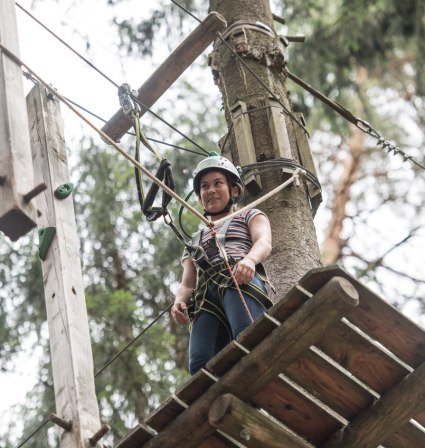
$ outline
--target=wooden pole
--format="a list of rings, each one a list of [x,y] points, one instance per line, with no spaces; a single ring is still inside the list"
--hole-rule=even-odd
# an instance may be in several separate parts
[[[69,431],[60,428],[60,448],[86,448],[89,439],[101,426],[95,391],[92,354],[79,253],[79,241],[77,235],[72,195],[60,200],[53,194],[59,186],[69,182],[69,176],[63,129],[58,100],[49,98],[44,87],[38,85],[33,88],[27,98],[35,174],[37,179],[43,180],[47,185],[47,190],[36,198],[36,203],[42,214],[38,221],[39,229],[55,228],[52,244],[46,246],[42,267],[48,323],[57,416],[73,425]]]
[[[240,442],[246,447],[279,448],[283,447],[302,448],[307,448],[312,447],[312,445],[290,430],[268,418],[268,417],[231,394],[225,394],[217,399],[210,408],[209,415],[209,421],[211,425]]]
[[[335,277],[327,283],[297,311],[286,320],[284,324],[275,329],[270,335],[247,354],[233,367],[222,376],[218,382],[214,384],[195,402],[178,416],[164,429],[144,445],[144,448],[157,448],[167,446],[175,448],[195,448],[214,431],[207,419],[210,406],[217,398],[226,393],[231,393],[243,400],[248,400],[278,376],[280,372],[309,347],[319,340],[328,327],[337,321],[353,307],[358,305],[358,294],[354,287],[346,280],[340,277]]]
[[[0,230],[12,240],[16,241],[20,237],[36,226],[36,210],[30,201],[35,187],[34,182],[27,114],[22,79],[22,72],[20,66],[8,58],[4,53],[0,52]],[[0,0],[0,43],[19,56],[19,47],[15,6],[15,0]]]
[[[226,22],[222,16],[215,12],[211,12],[201,24],[179,45],[138,90],[138,98],[146,107],[150,108],[177,79],[194,61],[208,46],[215,38],[217,33],[223,30],[226,26]],[[102,131],[115,141],[119,141],[122,136],[129,130],[132,124],[128,117],[119,109],[102,129]],[[140,116],[147,112],[142,110]]]
[[[337,432],[327,443],[322,446],[325,448],[366,448],[379,446],[381,444],[386,445],[385,441],[390,438],[391,434],[412,418],[420,411],[425,408],[425,361],[417,369],[408,375],[396,386],[378,400],[344,428],[343,430]]]

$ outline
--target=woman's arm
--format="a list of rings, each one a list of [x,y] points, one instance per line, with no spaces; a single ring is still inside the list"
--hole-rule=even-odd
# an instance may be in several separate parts
[[[177,323],[184,324],[188,323],[189,319],[185,311],[187,309],[187,305],[191,297],[193,291],[196,285],[196,277],[197,275],[196,268],[193,262],[189,257],[183,261],[183,271],[182,280],[180,285],[176,293],[175,301],[171,309],[171,313],[172,317]]]
[[[250,282],[254,276],[255,272],[255,265],[264,261],[269,255],[272,249],[271,240],[271,227],[268,219],[264,214],[260,214],[252,218],[248,225],[253,243],[252,247],[246,256],[236,264],[233,271],[237,282],[241,284],[246,284]]]

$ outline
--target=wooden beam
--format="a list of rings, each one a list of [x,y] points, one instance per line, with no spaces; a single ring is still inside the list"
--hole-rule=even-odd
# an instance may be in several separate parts
[[[308,291],[313,294],[325,283],[334,276],[341,276],[354,285],[360,296],[359,306],[353,309],[347,318],[356,326],[383,345],[402,360],[414,368],[423,362],[425,358],[425,333],[424,329],[398,311],[395,307],[391,305],[339,266],[334,265],[325,267],[312,269],[301,278],[299,284]]]
[[[47,183],[47,190],[36,198],[36,205],[43,212],[38,221],[38,227],[54,227],[56,231],[53,240],[48,249],[42,267],[49,333],[56,407],[56,414],[61,418],[72,422],[72,430],[68,432],[60,429],[60,448],[71,448],[88,446],[88,440],[101,427],[97,402],[95,392],[92,354],[80,260],[79,249],[79,240],[77,235],[72,196],[60,200],[55,197],[54,192],[57,187],[69,181],[69,176],[63,129],[58,100],[48,98],[45,89],[38,84],[32,89],[27,99],[35,173],[37,178]]]
[[[340,322],[330,328],[316,346],[367,385],[380,394],[387,392],[404,377],[411,372],[408,368],[387,350],[383,350],[382,346],[352,325],[346,322]]]
[[[425,431],[419,426],[411,422],[410,422],[397,429],[389,436],[389,438],[384,440],[384,444],[385,448],[395,448],[418,447],[425,447]]]
[[[209,412],[209,421],[212,426],[222,431],[235,439],[247,447],[278,448],[289,446],[293,448],[307,448],[312,447],[312,445],[284,426],[277,423],[231,394],[225,394],[217,399],[212,405]]]
[[[392,432],[406,423],[419,411],[424,408],[425,398],[425,361],[416,370],[407,376],[397,385],[382,397],[350,423],[342,430],[337,432],[328,442],[323,445],[323,448],[357,448],[376,447],[383,443],[387,439],[389,439]]]
[[[34,190],[34,181],[27,113],[23,85],[21,68],[0,51],[0,230],[14,242],[36,226],[36,211],[33,204],[23,198]],[[0,0],[0,43],[19,57],[19,46],[16,19],[15,0]]]
[[[144,443],[152,438],[155,434],[153,430],[145,425],[139,423],[136,427],[131,430],[125,437],[119,440],[117,444],[114,445],[114,448],[140,448]]]
[[[195,448],[214,431],[207,419],[208,411],[212,402],[225,393],[230,392],[244,400],[248,400],[264,387],[303,352],[317,341],[330,325],[337,321],[352,307],[358,305],[358,295],[353,286],[347,281],[339,277],[335,277],[327,283],[309,300],[280,326],[228,371],[198,399],[164,428],[161,432],[143,446],[149,448],[168,446],[175,448]]]
[[[225,19],[219,14],[215,12],[211,12],[201,24],[179,45],[138,90],[138,98],[146,107],[150,108],[207,47],[216,37],[217,33],[223,30],[227,25]],[[131,128],[131,122],[127,116],[119,109],[109,120],[102,129],[111,139],[118,141]],[[145,114],[147,110],[142,110],[141,115]]]
[[[371,390],[365,387],[353,376],[340,367],[336,362],[325,356],[318,350],[314,347],[310,347],[283,371],[283,373],[334,411],[348,420],[353,418],[372,404],[378,394],[373,394]]]
[[[302,388],[289,378],[281,374],[253,396],[250,402],[263,409],[269,414],[315,446],[319,446],[328,440],[330,436],[346,424],[347,421]]]

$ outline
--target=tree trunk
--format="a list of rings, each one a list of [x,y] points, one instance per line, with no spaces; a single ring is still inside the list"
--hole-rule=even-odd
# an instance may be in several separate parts
[[[358,178],[362,163],[362,159],[364,152],[364,133],[353,125],[350,125],[351,135],[348,141],[348,154],[343,163],[343,169],[338,183],[335,189],[335,193],[331,209],[331,218],[326,233],[325,239],[322,245],[322,260],[325,265],[336,263],[342,256],[342,252],[348,241],[342,238],[343,222],[347,216],[346,207],[351,198],[353,185],[355,184]],[[357,71],[356,83],[360,94],[356,101],[352,101],[352,106],[355,110],[355,114],[359,116],[364,116],[364,108],[361,101],[362,96],[361,94],[367,79],[367,70],[363,67],[359,67]]]
[[[269,275],[277,290],[279,296],[284,293],[307,271],[320,265],[320,255],[311,211],[308,202],[306,192],[304,186],[300,188],[289,187],[260,206],[270,219],[273,235],[273,252],[266,265]],[[270,160],[281,156],[274,152],[268,118],[268,111],[264,108],[265,102],[270,96],[266,90],[231,52],[222,42],[217,48],[219,66],[213,66],[213,75],[222,95],[225,114],[229,129],[231,129],[231,107],[238,101],[246,102],[250,122],[257,161]],[[243,58],[249,66],[290,111],[291,107],[285,85],[285,77],[283,71],[284,61],[278,40],[266,34],[248,28],[246,32],[249,48]],[[229,26],[236,21],[261,22],[273,28],[273,21],[268,0],[210,0],[210,9],[223,15]],[[261,177],[263,194],[281,184],[281,175],[276,171]],[[286,125],[293,159],[299,163],[295,140],[294,127],[299,125],[285,115]],[[234,132],[232,132],[227,142],[225,156],[229,156],[236,164],[240,164],[240,156],[235,145]],[[234,47],[232,40],[228,39],[229,44]]]

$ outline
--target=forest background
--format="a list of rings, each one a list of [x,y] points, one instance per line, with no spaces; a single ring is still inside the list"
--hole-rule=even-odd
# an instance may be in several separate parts
[[[374,142],[291,82],[287,81],[294,109],[304,113],[324,198],[315,220],[324,263],[339,263],[417,322],[424,324],[425,267],[422,259],[425,250],[424,171],[377,147]],[[420,161],[424,161],[425,83],[423,64],[425,53],[425,3],[419,0],[377,0],[373,2],[340,0],[271,1],[272,12],[285,18],[286,25],[274,24],[280,34],[305,34],[306,43],[291,43],[287,55],[289,69],[379,129],[383,136]],[[181,245],[162,222],[148,224],[139,211],[132,167],[62,107],[72,181],[76,184],[74,196],[96,372],[171,302],[180,274]],[[46,317],[40,263],[37,257],[38,238],[35,231],[15,244],[0,236],[0,384],[12,394],[12,405],[1,416],[0,448],[14,447],[54,410]],[[20,0],[24,6],[118,82],[138,87],[198,23],[167,0],[159,0],[148,5],[134,0],[93,0],[88,2]],[[167,314],[95,380],[102,420],[114,427],[106,441],[112,445],[188,376],[186,368],[187,328],[174,325]],[[101,79],[18,9],[22,59],[67,96],[107,120],[119,106],[116,88]],[[196,61],[152,109],[203,147],[212,150],[226,131],[219,92],[212,79],[206,53]],[[159,151],[172,161],[179,195],[184,196],[188,191],[192,169],[202,156],[155,142]],[[191,150],[198,149],[147,113],[141,121],[146,136]],[[27,443],[26,447],[56,446],[56,429],[46,426]],[[209,12],[207,1],[182,0],[182,4],[201,18]],[[128,136],[121,144],[133,154],[134,140]],[[143,163],[154,170],[155,160],[145,153]],[[186,226],[193,230],[198,223],[185,213]],[[19,393],[25,383],[31,385],[26,397]],[[33,86],[25,81],[26,92]]]

